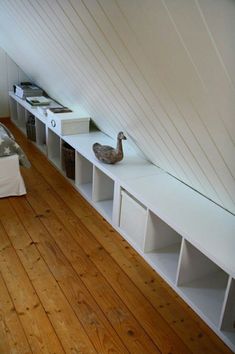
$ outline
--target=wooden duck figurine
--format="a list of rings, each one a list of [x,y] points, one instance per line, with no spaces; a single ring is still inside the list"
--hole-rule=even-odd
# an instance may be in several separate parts
[[[126,140],[127,139],[124,134],[123,132],[119,132],[117,136],[117,145],[116,149],[110,146],[106,145],[102,145],[98,143],[94,143],[93,145],[93,149],[94,153],[98,160],[108,164],[115,164],[115,163],[120,161],[123,159],[123,155],[122,140]]]

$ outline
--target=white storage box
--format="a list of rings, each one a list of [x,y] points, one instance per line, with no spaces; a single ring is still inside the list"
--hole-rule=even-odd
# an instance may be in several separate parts
[[[88,117],[79,117],[77,113],[72,112],[70,113],[66,113],[48,114],[47,120],[47,124],[50,129],[54,131],[59,135],[63,136],[64,135],[72,135],[82,133],[88,133],[89,131],[89,126],[90,118]]]
[[[139,249],[143,250],[146,226],[147,216],[147,209],[139,203],[136,199],[132,198],[129,194],[122,190],[121,195],[121,200],[120,223],[120,228],[125,234],[129,240],[134,242]]]

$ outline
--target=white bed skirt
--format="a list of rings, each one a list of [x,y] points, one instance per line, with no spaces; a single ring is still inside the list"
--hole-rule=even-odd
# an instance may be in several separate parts
[[[26,194],[26,191],[24,182],[20,172],[18,155],[14,155],[6,157],[1,157],[0,160],[0,197],[3,197],[21,195]]]

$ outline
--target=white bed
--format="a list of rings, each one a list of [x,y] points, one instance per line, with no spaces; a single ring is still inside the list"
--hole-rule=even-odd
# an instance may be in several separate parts
[[[5,157],[0,157],[0,198],[9,196],[13,196],[22,195],[26,194],[26,191],[24,182],[20,172],[19,163],[19,156],[17,155],[13,155]]]

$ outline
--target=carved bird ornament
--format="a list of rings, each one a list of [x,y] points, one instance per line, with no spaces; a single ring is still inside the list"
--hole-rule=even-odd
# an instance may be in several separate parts
[[[126,140],[127,139],[124,134],[123,132],[119,132],[117,136],[117,144],[116,148],[106,145],[102,145],[98,143],[94,143],[93,145],[93,149],[94,153],[98,160],[108,164],[114,164],[122,160],[123,158],[123,153],[122,140]]]

